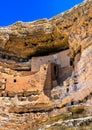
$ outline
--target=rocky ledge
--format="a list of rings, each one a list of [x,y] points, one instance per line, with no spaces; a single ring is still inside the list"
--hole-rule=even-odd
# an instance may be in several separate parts
[[[0,54],[2,58],[11,59],[20,61],[31,58],[32,56],[45,55],[52,53],[69,48],[68,41],[68,36],[59,30],[57,26],[53,23],[46,19],[44,20],[42,20],[31,23],[32,22],[28,23],[18,22],[10,26],[2,28],[0,28]]]
[[[92,43],[92,0],[87,0],[80,4],[76,6],[72,9],[64,13],[60,14],[56,16],[51,19],[44,19],[28,23],[18,22],[12,25],[5,27],[0,27],[0,130],[15,130],[32,130],[48,130],[55,129],[59,130],[63,129],[67,130],[72,129],[72,130],[77,129],[84,130],[88,130],[92,129]]]

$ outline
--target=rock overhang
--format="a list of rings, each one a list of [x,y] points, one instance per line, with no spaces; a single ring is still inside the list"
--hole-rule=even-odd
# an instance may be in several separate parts
[[[0,51],[3,51],[3,56],[5,51],[5,55],[7,55],[11,57],[13,57],[27,59],[33,56],[44,55],[46,55],[50,53],[54,53],[61,50],[67,49],[69,47],[68,42],[68,36],[62,32],[53,24],[47,20],[46,19],[43,23],[39,23],[43,21],[40,21],[32,23],[27,23],[19,22],[8,27],[2,28],[0,30],[0,42],[1,40],[0,47]]]

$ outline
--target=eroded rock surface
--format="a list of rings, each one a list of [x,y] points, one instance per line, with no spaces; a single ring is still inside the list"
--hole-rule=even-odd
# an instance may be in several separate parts
[[[3,58],[5,54],[5,58],[11,58],[20,61],[24,59],[28,59],[33,56],[38,55],[44,55],[58,51],[65,49],[67,49],[69,47],[68,44],[68,40],[67,35],[60,31],[57,26],[54,25],[56,24],[52,24],[49,20],[42,20],[37,22],[31,23],[25,23],[21,22],[15,23],[15,24],[8,27],[2,28],[0,30],[0,48],[1,48],[0,52]]]
[[[92,17],[92,0],[88,0],[66,12],[62,14],[56,16],[50,20],[46,19],[28,23],[18,22],[10,26],[0,28],[0,130],[15,130],[28,130],[30,129],[35,130],[56,129],[60,130],[66,128],[66,130],[68,126],[73,128],[75,127],[83,130],[85,123],[89,125],[89,129],[91,128],[92,118],[92,66]]]

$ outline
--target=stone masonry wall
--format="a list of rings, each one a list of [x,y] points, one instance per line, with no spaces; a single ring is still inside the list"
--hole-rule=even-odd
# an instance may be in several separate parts
[[[23,76],[19,77],[20,76],[14,76],[2,73],[4,74],[0,75],[0,96],[12,96],[10,95],[15,96],[17,93],[17,95],[21,93],[22,95],[22,96],[28,93],[31,93],[32,91],[36,91],[38,90],[39,92],[43,92],[44,87],[46,79],[48,69],[48,65],[44,65],[40,67],[40,71],[32,75],[27,76]]]
[[[52,55],[39,57],[33,57],[31,60],[31,71],[34,72],[39,71],[40,66],[44,64],[53,64],[51,63],[56,64],[57,64],[59,68],[57,69],[59,69],[58,72],[59,72],[58,75],[58,83],[61,83],[70,76],[71,76],[73,68],[70,66],[70,63],[69,50],[65,50],[65,51],[60,52]],[[56,84],[55,80],[54,82],[53,80],[53,84]],[[54,71],[53,70],[52,67],[50,71]],[[53,77],[53,74],[49,74],[52,75]],[[50,76],[49,80],[51,78]],[[53,73],[55,72],[51,72]]]
[[[41,65],[46,64],[53,63],[57,64],[61,66],[61,69],[63,67],[70,66],[70,59],[69,54],[69,50],[64,50],[66,51],[62,51],[58,53],[47,56],[33,57],[32,56],[31,65],[31,71],[38,71]]]

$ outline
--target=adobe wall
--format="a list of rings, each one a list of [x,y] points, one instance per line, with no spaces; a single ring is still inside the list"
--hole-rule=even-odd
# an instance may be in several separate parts
[[[58,77],[58,65],[53,63],[49,63],[48,66],[47,74],[46,75],[46,79],[44,87],[44,91],[45,95],[48,95],[46,96],[51,97],[51,92],[52,88],[56,87],[58,85],[57,81]],[[55,70],[53,69],[56,68]]]
[[[20,96],[24,97],[27,96],[31,96],[32,92],[33,94],[35,93],[39,95],[39,93],[43,93],[44,94],[48,97],[50,98],[51,96],[51,92],[52,88],[56,87],[58,84],[58,80],[60,77],[59,75],[60,71],[59,73],[59,68],[60,66],[54,63],[48,63],[50,64],[45,64],[40,66],[40,70],[37,72],[30,75],[25,75],[17,76],[11,75],[4,73],[3,72],[0,76],[0,96],[10,97],[14,97],[16,95],[20,97]],[[63,72],[62,70],[61,74]]]
[[[53,63],[57,65],[58,65],[59,69],[58,67],[58,73],[59,71],[58,76],[58,80],[57,78],[58,84],[64,83],[62,82],[65,80],[70,76],[71,76],[73,69],[72,65],[71,67],[70,64],[69,49],[68,50],[62,51],[58,53],[52,55],[39,57],[33,57],[31,60],[31,71],[36,72],[34,71],[38,71],[41,65],[46,64],[50,64],[51,63],[52,64]],[[53,74],[53,69],[52,72]],[[54,84],[54,81],[53,82]]]
[[[58,53],[52,55],[44,56],[36,57],[32,57],[31,62],[31,71],[35,72],[33,71],[39,71],[40,66],[44,64],[54,63],[60,65],[61,67],[62,68],[68,66],[70,66],[70,57],[68,56],[69,54],[69,48],[68,50],[62,51]]]
[[[43,90],[45,95],[48,95],[46,96],[51,97],[51,94],[52,84],[51,71],[51,64],[48,64],[48,68],[47,72],[46,77],[44,88]]]
[[[64,81],[69,77],[70,77],[73,71],[73,67],[71,66],[65,66],[67,67],[59,68],[59,79],[60,83],[64,83],[62,82]]]
[[[48,67],[50,65],[45,65],[47,64],[43,65],[40,68],[39,72],[36,73],[32,75],[24,76],[17,76],[9,75],[4,73],[1,75],[0,76],[0,96],[15,96],[16,94],[18,95],[25,96],[23,95],[27,96],[29,93],[29,95],[33,92],[39,91],[37,92],[40,93],[38,92],[43,93],[44,88],[47,76],[49,75],[47,75]],[[51,89],[49,86],[48,88],[49,94],[51,90]],[[51,84],[48,85],[51,86]],[[45,90],[46,92],[46,89]]]

